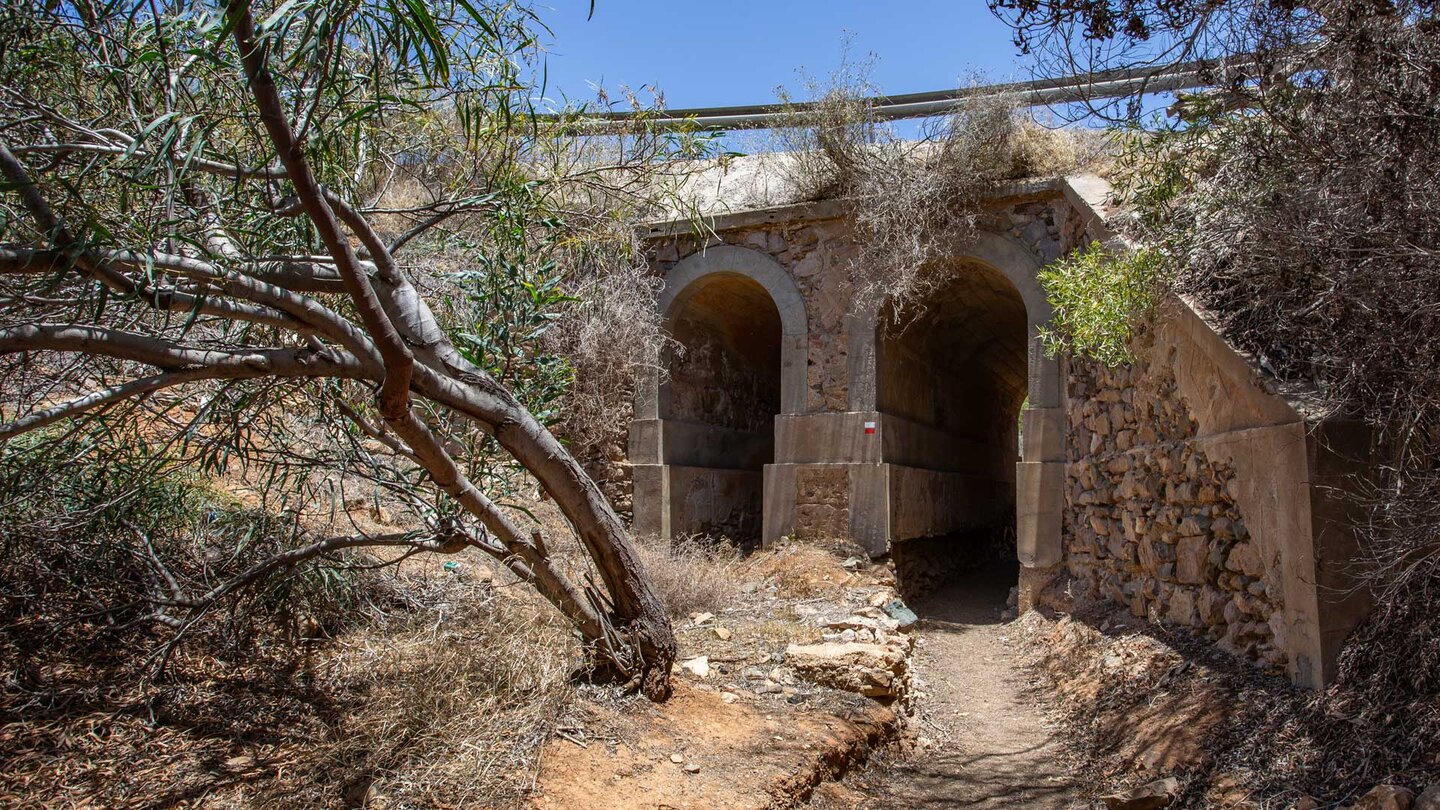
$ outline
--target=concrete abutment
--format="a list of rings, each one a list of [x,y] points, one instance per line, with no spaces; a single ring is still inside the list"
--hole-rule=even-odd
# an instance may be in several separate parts
[[[1022,608],[1032,606],[1052,579],[1120,604],[1153,621],[1181,625],[1262,666],[1283,667],[1298,684],[1318,685],[1331,676],[1339,645],[1369,607],[1349,586],[1356,551],[1348,502],[1337,494],[1365,464],[1363,443],[1342,425],[1311,420],[1183,301],[1168,301],[1132,366],[1102,371],[1046,354],[1039,334],[1052,315],[1036,276],[1044,263],[1093,240],[1118,244],[1110,232],[1104,181],[1084,177],[1016,186],[993,200],[979,239],[948,251],[952,280],[912,313],[856,305],[853,285],[854,237],[843,209],[826,203],[722,215],[711,221],[715,236],[699,240],[684,223],[655,228],[653,266],[664,283],[659,306],[678,348],[647,359],[639,379],[630,440],[636,533],[672,538],[704,533],[769,544],[786,537],[850,539],[876,558],[910,548],[929,565],[943,566],[1001,535],[1016,567]]]

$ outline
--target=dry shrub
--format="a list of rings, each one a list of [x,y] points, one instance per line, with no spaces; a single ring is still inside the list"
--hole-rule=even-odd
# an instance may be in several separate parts
[[[1014,98],[983,94],[962,102],[949,115],[927,122],[919,140],[902,140],[892,128],[877,119],[866,98],[876,94],[866,77],[869,65],[855,66],[846,61],[824,89],[810,82],[813,107],[796,108],[782,90],[782,99],[792,110],[775,136],[792,160],[785,163],[786,179],[801,199],[841,199],[848,203],[853,213],[860,250],[850,266],[857,308],[888,298],[900,310],[920,302],[949,280],[943,261],[975,238],[987,199],[1006,182],[1033,177],[1052,177],[1103,166],[1109,150],[1107,139],[1098,133],[1046,127],[1022,111]]]
[[[174,641],[198,642],[240,662],[277,630],[292,638],[306,625],[313,632],[333,632],[354,623],[354,609],[363,602],[386,596],[347,568],[354,555],[343,553],[328,561],[294,567],[287,575],[268,578],[233,596],[222,608],[192,618],[185,605],[170,602],[203,593],[225,579],[238,575],[262,555],[283,552],[308,542],[298,512],[244,508],[196,475],[192,461],[156,448],[130,430],[42,431],[10,441],[0,452],[0,647],[14,646],[35,664],[48,656],[75,653],[77,663],[89,656],[129,655],[133,676],[158,670]]]
[[[1014,179],[1058,177],[1085,171],[1108,177],[1113,170],[1115,143],[1110,133],[1101,129],[1062,126],[1056,122],[1021,113],[1018,117],[1017,125],[1012,137],[1012,157],[1009,173]]]
[[[367,794],[386,797],[392,807],[491,807],[519,805],[533,784],[540,750],[574,697],[567,673],[579,662],[569,629],[551,608],[523,597],[515,582],[473,576],[474,563],[463,559],[456,574],[428,565],[428,577],[409,576],[402,590],[430,604],[430,609],[396,617],[341,639],[317,676],[326,691],[349,698],[350,708],[286,778],[264,790],[266,803],[294,806],[352,806]]]
[[[698,539],[679,539],[672,541],[652,539],[637,544],[642,561],[670,615],[679,618],[697,612],[717,612],[733,604],[739,593],[738,571],[741,563],[738,550],[728,544],[708,542]]]
[[[797,107],[792,93],[783,86],[776,90],[780,102],[788,111],[774,132],[775,150],[786,154],[789,159],[781,167],[786,180],[799,202],[844,197],[853,190],[857,176],[865,171],[870,150],[896,143],[891,132],[874,117],[865,99],[879,94],[879,89],[868,79],[876,61],[873,55],[858,64],[849,60],[847,43],[839,67],[830,76],[827,84],[801,73],[811,107],[803,110]]]
[[[549,335],[551,347],[570,362],[575,374],[564,399],[558,432],[587,456],[603,452],[607,444],[624,448],[634,391],[635,365],[639,358],[654,356],[662,338],[660,314],[656,302],[659,284],[648,266],[632,220],[610,219],[594,226],[585,239],[568,242],[563,252],[563,262],[569,269],[567,289],[578,301]]]

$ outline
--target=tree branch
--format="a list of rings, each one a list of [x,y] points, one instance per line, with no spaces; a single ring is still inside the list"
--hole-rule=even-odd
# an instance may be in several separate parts
[[[64,403],[40,410],[5,424],[0,424],[0,442],[16,436],[83,413],[128,399],[197,380],[208,379],[216,376],[208,370],[200,371],[170,372],[138,379],[90,393]]]
[[[257,349],[246,351],[222,351],[187,347],[161,338],[94,325],[35,324],[0,330],[0,355],[34,351],[76,352],[138,362],[171,371],[208,370],[215,378],[230,377],[236,378],[266,376],[291,377],[329,377],[349,379],[374,379],[366,367],[353,357],[333,349],[320,352],[313,349]]]

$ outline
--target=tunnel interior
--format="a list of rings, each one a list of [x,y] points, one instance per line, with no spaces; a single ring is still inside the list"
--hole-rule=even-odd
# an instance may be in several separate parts
[[[781,316],[769,293],[758,282],[739,274],[715,273],[695,281],[678,296],[669,314],[669,328],[674,344],[669,354],[667,395],[662,397],[661,416],[667,422],[663,460],[673,468],[671,516],[673,535],[725,538],[747,548],[760,542],[764,466],[774,460],[774,418],[780,409]]]
[[[1025,305],[1017,289],[998,271],[979,263],[958,263],[934,269],[944,281],[914,306],[890,310],[877,327],[877,409],[887,416],[886,460],[894,463],[891,497],[898,514],[892,522],[891,552],[902,589],[915,596],[929,591],[965,572],[994,572],[1013,581],[1018,569],[1015,554],[1015,464],[1019,457],[1019,413],[1028,391],[1027,320]]]

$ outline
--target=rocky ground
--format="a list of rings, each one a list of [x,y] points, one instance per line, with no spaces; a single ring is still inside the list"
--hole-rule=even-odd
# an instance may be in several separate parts
[[[676,625],[683,657],[676,668],[677,695],[661,707],[633,697],[608,700],[592,694],[543,750],[533,803],[538,808],[652,808],[656,807],[759,808],[800,804],[810,798],[815,788],[864,763],[870,752],[901,734],[911,698],[912,614],[897,597],[889,568],[817,548],[795,544],[755,555],[740,566],[740,596],[724,609],[693,613]]]

